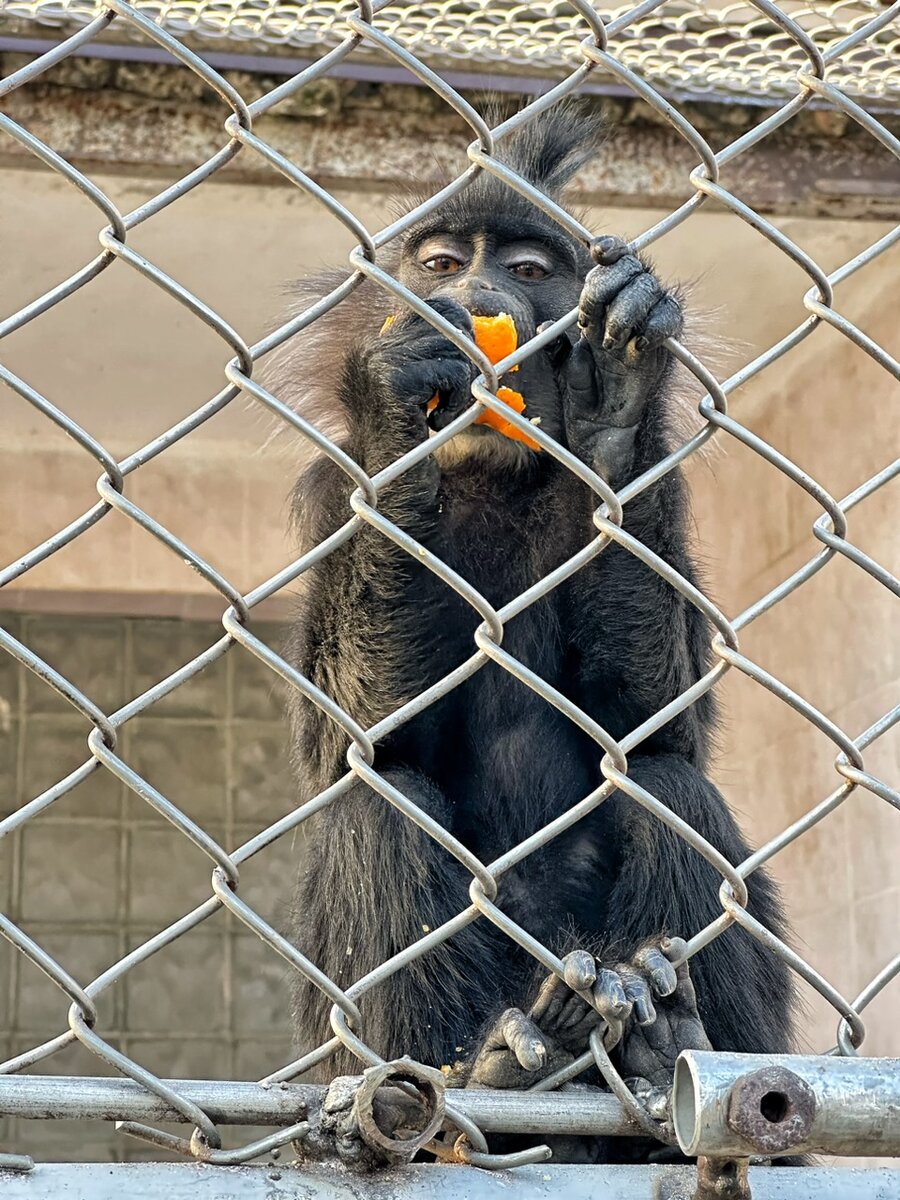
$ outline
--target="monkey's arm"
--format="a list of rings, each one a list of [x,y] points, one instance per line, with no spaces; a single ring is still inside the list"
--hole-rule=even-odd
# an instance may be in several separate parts
[[[668,337],[679,337],[684,326],[681,305],[675,292],[664,287],[644,260],[628,252],[622,239],[607,237],[598,239],[592,250],[597,265],[587,275],[579,304],[579,336],[565,364],[562,375],[566,432],[570,447],[615,488],[619,488],[647,464],[648,453],[664,444],[665,397],[673,366],[672,354],[662,345]]]
[[[619,238],[599,239],[599,263],[585,279],[580,305],[579,338],[558,371],[567,439],[571,449],[617,490],[663,459],[671,447],[673,359],[663,342],[682,333],[682,309],[674,292],[665,288],[645,262],[628,252]],[[572,580],[571,639],[577,650],[580,699],[590,713],[619,736],[643,723],[698,680],[709,666],[712,629],[704,615],[686,597],[627,548],[612,543]],[[623,530],[693,584],[697,574],[687,546],[690,515],[686,486],[677,468],[624,504]],[[644,747],[676,752],[696,764],[704,761],[715,710],[707,695],[652,736]],[[596,534],[589,515],[598,502],[593,495],[583,502],[585,539]]]
[[[428,663],[434,625],[423,619],[435,581],[419,562],[379,530],[366,523],[312,570],[300,620],[295,623],[291,649],[294,665],[365,728],[376,723],[422,690],[422,663]],[[407,315],[397,318],[383,334],[348,354],[338,394],[350,427],[345,449],[371,478],[427,439],[426,405],[437,391],[449,411],[468,402],[472,368],[468,360],[422,318]],[[425,545],[434,538],[439,518],[440,469],[430,455],[378,491],[376,506],[382,516]],[[311,546],[320,543],[354,515],[348,501],[354,485],[328,458],[318,461],[296,490],[296,506]],[[325,714],[304,699],[295,708],[298,749],[316,788],[328,785],[342,770],[347,737]],[[471,327],[467,312],[451,301],[439,301],[434,307],[458,326]]]

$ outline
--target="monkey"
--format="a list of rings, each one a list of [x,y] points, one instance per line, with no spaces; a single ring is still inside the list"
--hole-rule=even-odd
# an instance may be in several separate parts
[[[429,1066],[453,1065],[466,1087],[527,1087],[582,1051],[599,1021],[618,1034],[612,1061],[624,1076],[664,1086],[682,1048],[785,1053],[792,1046],[794,993],[785,963],[735,923],[677,968],[670,947],[721,916],[720,874],[658,817],[619,789],[500,875],[496,904],[505,915],[564,960],[565,979],[546,973],[520,945],[482,915],[359,996],[360,1038],[385,1060],[407,1055]],[[611,235],[588,248],[530,201],[485,171],[379,253],[379,264],[465,335],[473,337],[473,317],[510,314],[522,343],[577,308],[577,325],[525,360],[509,379],[526,401],[525,416],[618,492],[663,459],[677,443],[680,418],[669,340],[685,327],[681,293],[660,283],[649,262]],[[495,661],[489,660],[377,742],[373,766],[385,791],[409,800],[486,865],[493,862],[597,791],[603,750],[589,732]],[[285,651],[290,664],[365,730],[373,727],[471,659],[482,615],[420,559],[366,523],[307,571]],[[613,542],[505,622],[501,648],[618,742],[688,689],[710,669],[712,628],[705,614],[629,550]],[[378,491],[377,510],[499,610],[593,542],[598,494],[553,455],[483,424],[470,424]],[[369,279],[276,356],[267,386],[332,437],[370,478],[445,428],[472,404],[477,366],[441,332]],[[471,872],[381,793],[359,778],[315,816],[296,898],[296,945],[338,987],[345,988],[469,907]],[[717,726],[716,702],[708,692],[651,731],[628,756],[627,778],[689,824],[734,865],[750,855],[741,829],[708,774]],[[557,200],[596,146],[598,123],[584,111],[558,105],[499,140],[497,157],[546,195]],[[631,497],[623,508],[623,529],[698,588],[686,482],[676,467]],[[293,704],[293,761],[303,801],[318,795],[347,773],[348,733],[324,710],[299,693]],[[349,520],[354,481],[326,455],[305,463],[294,493],[294,511],[306,546],[322,543]],[[293,995],[294,1025],[302,1052],[329,1041],[332,998],[298,972]],[[788,936],[778,891],[764,869],[748,878],[748,912],[781,939]],[[594,1139],[591,1161],[628,1161],[653,1153],[644,1139]],[[360,1060],[342,1044],[305,1076],[323,1081],[360,1072]],[[296,302],[326,292],[347,276],[337,272],[300,287]]]

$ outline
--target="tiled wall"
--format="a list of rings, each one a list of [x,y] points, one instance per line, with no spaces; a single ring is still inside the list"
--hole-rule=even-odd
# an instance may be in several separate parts
[[[205,856],[107,771],[99,770],[0,845],[0,908],[21,924],[81,982],[88,982],[132,948],[210,895],[210,865]],[[222,913],[131,972],[99,1002],[103,1036],[162,1076],[258,1079],[289,1059],[286,971],[279,959],[226,913]],[[123,728],[122,757],[227,847],[235,847],[292,807],[292,789],[286,768],[286,732],[276,677],[241,647],[235,647],[202,674]],[[108,711],[142,692],[217,640],[222,626],[167,620],[6,614],[2,623]],[[0,817],[32,798],[86,760],[87,723],[53,690],[4,654],[0,656]],[[3,940],[0,944],[0,1059],[65,1031],[68,1002],[53,984]],[[143,1144],[116,1134],[111,1124],[0,1122],[0,1143],[48,1159],[146,1157]],[[291,835],[241,867],[241,895],[278,928],[285,931],[300,845]],[[106,1074],[94,1055],[74,1045],[38,1068],[51,1073]],[[256,626],[261,637],[277,646],[279,629]]]

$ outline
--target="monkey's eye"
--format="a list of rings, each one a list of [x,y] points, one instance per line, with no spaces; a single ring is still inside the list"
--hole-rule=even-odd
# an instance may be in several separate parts
[[[456,259],[448,255],[439,255],[426,259],[421,264],[428,270],[438,274],[452,274],[458,272],[462,264]]]
[[[515,275],[520,278],[534,281],[541,280],[547,277],[549,273],[548,269],[543,265],[535,261],[524,261],[510,265],[509,270]]]

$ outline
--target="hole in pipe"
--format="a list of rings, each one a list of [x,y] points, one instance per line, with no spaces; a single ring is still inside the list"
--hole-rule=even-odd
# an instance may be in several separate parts
[[[790,1102],[786,1094],[776,1091],[769,1091],[761,1097],[759,1106],[761,1114],[766,1121],[773,1124],[780,1124],[788,1114],[790,1107]]]

